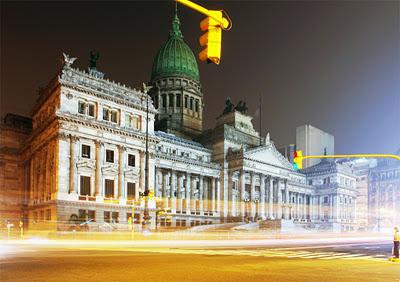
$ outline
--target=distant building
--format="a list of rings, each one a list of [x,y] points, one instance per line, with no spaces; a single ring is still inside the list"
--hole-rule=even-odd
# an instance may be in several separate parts
[[[332,230],[353,230],[358,228],[356,221],[357,194],[356,177],[351,167],[347,164],[342,164],[334,160],[324,159],[319,163],[301,171],[307,175],[307,184],[316,188],[312,200],[314,200],[311,205],[315,208],[314,214],[318,214],[322,221],[328,222]]]
[[[303,153],[303,155],[321,155],[325,154],[332,155],[334,154],[334,136],[315,127],[311,125],[303,125],[296,128],[296,146],[297,150],[301,150]],[[303,161],[303,168],[307,168],[320,162],[320,159],[307,159]]]
[[[0,229],[5,228],[7,222],[14,224],[14,226],[18,226],[20,220],[26,217],[26,212],[27,198],[25,194],[29,189],[29,175],[26,170],[28,164],[24,161],[24,157],[22,151],[24,144],[30,133],[32,128],[32,121],[28,118],[12,114],[7,114],[0,125],[0,208]]]
[[[369,211],[369,222],[370,226],[376,229],[380,229],[382,227],[392,227],[396,225],[400,225],[400,161],[392,159],[382,159],[378,161],[378,166],[370,170],[368,191]],[[396,154],[400,155],[400,149]]]
[[[339,161],[340,162],[349,165],[353,170],[356,177],[357,200],[356,211],[356,217],[358,225],[363,228],[368,228],[369,217],[370,211],[368,202],[369,194],[369,178],[370,170],[376,167],[377,163],[376,159],[344,159]]]

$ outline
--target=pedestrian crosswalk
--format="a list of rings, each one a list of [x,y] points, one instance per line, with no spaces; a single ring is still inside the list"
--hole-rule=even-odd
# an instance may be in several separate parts
[[[214,255],[224,255],[247,256],[278,258],[301,259],[311,259],[328,260],[326,261],[335,260],[367,260],[384,261],[388,261],[387,256],[382,254],[371,255],[360,253],[332,252],[320,252],[289,250],[276,249],[248,250],[232,249],[234,250],[224,250],[214,249],[210,250],[198,249],[169,249],[168,251],[169,253],[184,254],[191,254]]]
[[[388,262],[388,255],[382,254],[371,254],[344,252],[327,251],[297,250],[293,248],[273,249],[207,249],[175,248],[124,248],[124,251],[139,252],[164,253],[173,254],[188,254],[203,255],[216,256],[220,255],[233,256],[248,256],[255,257],[278,258],[316,260],[323,260],[327,261],[338,260],[371,260],[375,261]],[[121,249],[106,248],[102,249],[96,248],[96,250],[121,251]],[[78,248],[82,250],[89,250],[92,248]]]

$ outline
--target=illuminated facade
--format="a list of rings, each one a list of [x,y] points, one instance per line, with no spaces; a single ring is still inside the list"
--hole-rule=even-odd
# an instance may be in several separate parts
[[[140,202],[140,192],[145,191],[145,128],[148,121],[149,145],[149,188],[160,201],[158,205],[152,204],[151,210],[164,210],[165,214],[156,218],[158,226],[185,227],[231,221],[242,222],[249,220],[268,219],[283,228],[350,229],[355,221],[356,197],[354,175],[349,167],[331,162],[323,162],[302,172],[295,171],[290,162],[279,153],[269,135],[261,138],[253,126],[251,117],[237,107],[226,109],[218,119],[214,129],[203,131],[202,114],[204,104],[197,64],[192,52],[183,40],[179,20],[175,17],[169,38],[159,51],[153,64],[150,86],[138,90],[110,81],[93,65],[85,72],[71,66],[75,59],[64,54],[64,63],[59,73],[41,92],[32,116],[32,129],[24,131],[21,144],[14,144],[14,161],[2,154],[1,164],[18,172],[19,183],[13,184],[20,193],[18,208],[30,229],[70,229],[77,222],[86,222],[84,227],[95,231],[129,229],[128,218],[132,216],[139,227],[144,206]],[[149,104],[149,120],[146,121],[146,100]],[[1,195],[11,195],[4,188]],[[15,220],[15,215],[2,218]]]
[[[389,228],[393,228],[393,226],[400,225],[400,163],[396,160],[391,160],[382,160],[378,161],[378,166],[370,170],[369,177],[368,195],[369,207],[369,223],[372,228],[379,229],[384,227]],[[398,156],[400,154],[400,150],[397,153]]]

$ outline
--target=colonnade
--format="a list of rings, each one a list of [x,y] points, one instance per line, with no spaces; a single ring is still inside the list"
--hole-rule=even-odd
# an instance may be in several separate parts
[[[161,198],[163,207],[165,210],[169,210],[174,214],[199,215],[208,215],[210,216],[215,215],[220,212],[221,208],[220,187],[220,182],[218,178],[213,176],[174,170],[170,169],[156,168],[156,189],[155,196]]]

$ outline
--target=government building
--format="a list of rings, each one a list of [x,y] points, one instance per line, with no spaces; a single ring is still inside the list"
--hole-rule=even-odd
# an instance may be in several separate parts
[[[0,177],[1,224],[12,221],[15,227],[20,220],[30,230],[70,230],[78,225],[94,231],[113,230],[130,230],[131,224],[139,231],[143,218],[144,205],[141,197],[147,183],[152,196],[149,205],[151,228],[180,228],[229,222],[245,222],[261,220],[279,229],[299,227],[318,230],[352,230],[357,228],[357,176],[351,166],[346,163],[324,161],[300,171],[295,171],[291,163],[279,153],[269,135],[263,137],[255,130],[245,105],[241,102],[234,106],[229,98],[213,129],[203,130],[203,114],[204,100],[197,62],[192,51],[184,41],[178,18],[175,14],[168,39],[155,56],[149,83],[138,90],[107,79],[96,67],[96,54],[92,54],[89,70],[79,70],[73,66],[75,59],[65,54],[62,68],[41,92],[29,119],[8,113],[1,126]],[[396,192],[391,188],[385,188],[385,195]],[[146,165],[146,139],[148,147],[148,162]]]

